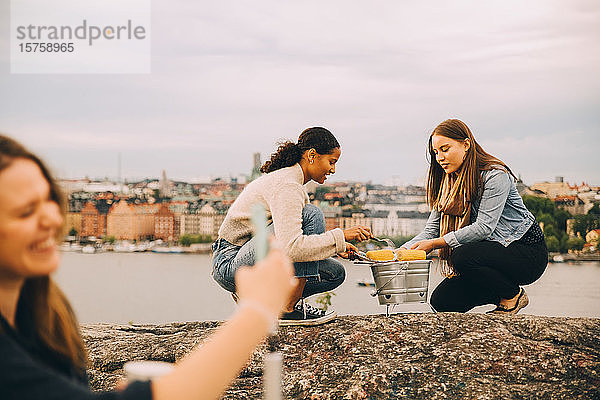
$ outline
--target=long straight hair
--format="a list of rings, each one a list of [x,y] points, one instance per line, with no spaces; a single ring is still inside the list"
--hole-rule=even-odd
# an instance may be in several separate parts
[[[51,350],[69,360],[79,373],[84,373],[87,363],[87,355],[74,311],[64,294],[49,276],[26,278],[20,293],[19,305],[25,309],[19,311],[28,313],[32,318],[35,331],[40,340]],[[60,190],[43,162],[17,142],[10,138],[0,135],[0,172],[11,165],[14,160],[21,159],[30,160],[37,164],[50,186],[50,198],[59,205],[64,217],[65,205]],[[58,235],[64,234],[61,229]]]
[[[339,143],[332,133],[327,129],[320,127],[312,127],[304,130],[300,135],[297,144],[291,141],[287,141],[279,144],[277,151],[271,155],[270,159],[261,167],[260,171],[266,173],[272,172],[279,169],[292,166],[300,161],[305,151],[314,148],[317,153],[321,155],[327,154],[331,154],[334,149],[340,147]]]
[[[436,204],[441,187],[446,172],[436,160],[436,156],[433,150],[432,139],[433,135],[439,135],[459,141],[463,141],[468,138],[471,144],[468,150],[460,169],[465,169],[465,178],[462,193],[464,193],[467,200],[471,202],[479,198],[483,190],[483,184],[481,172],[485,170],[498,169],[503,169],[512,175],[515,180],[517,179],[508,166],[502,161],[486,152],[476,141],[471,131],[465,123],[457,119],[448,119],[439,124],[433,131],[429,137],[428,146],[429,159],[430,165],[428,173],[427,186],[427,202],[429,206],[433,208]]]

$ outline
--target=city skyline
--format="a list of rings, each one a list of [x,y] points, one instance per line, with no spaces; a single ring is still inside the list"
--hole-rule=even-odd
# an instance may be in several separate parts
[[[600,5],[590,0],[566,2],[529,1],[526,8],[516,1],[411,3],[384,0],[367,4],[338,1],[290,3],[272,0],[237,4],[154,0],[152,4],[152,72],[148,74],[60,75],[10,74],[9,0],[0,1],[0,132],[16,138],[42,157],[61,178],[117,176],[117,154],[121,153],[123,178],[158,177],[163,169],[173,178],[185,180],[250,173],[253,152],[260,152],[263,162],[282,139],[294,139],[308,126],[326,126],[341,142],[342,156],[332,181],[355,181],[381,183],[422,184],[427,172],[426,143],[431,130],[442,120],[454,117],[465,120],[485,150],[503,160],[527,185],[563,176],[566,182],[600,185],[597,148],[600,143],[600,42]]]
[[[251,177],[252,171],[243,171],[236,174],[222,175],[215,174],[202,176],[198,176],[191,178],[181,178],[169,175],[167,170],[161,169],[158,175],[133,176],[121,177],[117,174],[101,176],[93,176],[86,174],[80,176],[70,177],[56,176],[57,180],[70,181],[75,181],[88,179],[92,182],[111,182],[117,184],[129,184],[141,182],[146,180],[155,181],[162,181],[164,172],[168,181],[173,182],[182,182],[192,184],[207,184],[219,180],[229,180],[234,179],[243,184],[248,183],[247,179]],[[426,185],[425,176],[422,182],[418,182],[406,183],[402,182],[400,177],[392,177],[383,182],[370,180],[365,181],[361,181],[354,179],[341,180],[331,175],[328,180],[323,185],[356,182],[387,186],[418,186],[423,187]],[[522,181],[525,185],[530,186],[536,183],[544,183],[555,182],[559,179],[570,185],[577,185],[586,184],[593,187],[600,187],[600,184],[579,179],[571,181],[561,175],[557,175],[545,179],[533,182]],[[322,186],[320,184],[313,182],[317,186]],[[518,178],[520,173],[516,173]],[[240,178],[245,179],[240,181]]]

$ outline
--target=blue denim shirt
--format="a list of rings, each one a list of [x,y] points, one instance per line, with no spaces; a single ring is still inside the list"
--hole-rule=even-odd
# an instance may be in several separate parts
[[[482,177],[484,184],[484,189],[480,198],[472,202],[471,219],[471,224],[452,232],[449,232],[442,237],[452,249],[468,243],[486,240],[499,242],[506,247],[523,236],[535,221],[534,217],[525,206],[512,178],[506,171],[499,169],[494,169],[487,171],[482,171]],[[423,231],[410,241],[401,246],[409,249],[417,241],[440,237],[440,213],[434,209],[430,215]]]

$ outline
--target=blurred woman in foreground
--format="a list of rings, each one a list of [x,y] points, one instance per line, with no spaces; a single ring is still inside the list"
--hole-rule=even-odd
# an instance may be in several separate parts
[[[240,301],[238,311],[207,342],[193,351],[178,363],[172,372],[151,382],[134,382],[121,391],[98,393],[89,391],[86,370],[87,356],[74,313],[68,301],[49,276],[59,265],[57,241],[61,234],[63,222],[60,192],[41,160],[10,138],[0,135],[0,369],[1,399],[149,399],[186,399],[217,398],[237,375],[254,350],[277,321],[281,311],[297,284],[290,261],[280,250],[272,250],[266,259],[252,269],[243,268],[235,275]]]

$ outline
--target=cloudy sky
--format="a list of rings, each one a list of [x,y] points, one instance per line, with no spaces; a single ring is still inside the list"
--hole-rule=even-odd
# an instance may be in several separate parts
[[[277,141],[296,138],[306,126],[327,126],[342,144],[342,156],[334,180],[355,180],[406,184],[423,182],[427,167],[425,145],[431,130],[446,118],[460,118],[470,126],[481,146],[504,161],[529,184],[563,175],[567,181],[600,185],[600,4],[595,0],[543,1],[442,1],[422,2],[391,0],[351,1],[232,1],[152,0],[152,74],[110,75],[27,75],[9,74],[9,0],[0,0],[0,132],[16,137],[45,158],[60,177],[115,177],[120,152],[124,177],[158,177],[164,168],[170,177],[188,179],[250,172],[253,152],[261,152],[263,160],[273,151]]]

